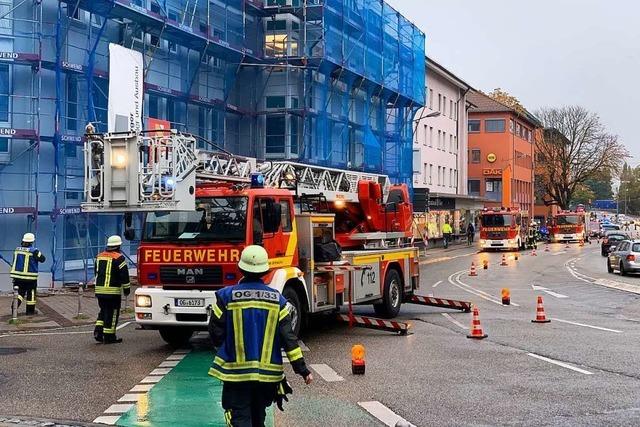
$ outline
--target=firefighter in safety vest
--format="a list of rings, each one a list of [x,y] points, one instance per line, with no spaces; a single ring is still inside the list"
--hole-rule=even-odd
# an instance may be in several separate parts
[[[122,342],[122,339],[116,338],[116,330],[121,304],[121,294],[129,295],[130,289],[129,273],[126,261],[120,250],[122,243],[120,236],[112,236],[108,238],[106,250],[97,256],[95,264],[95,293],[100,309],[94,331],[95,340],[107,344]]]
[[[10,276],[13,280],[13,285],[19,287],[18,306],[26,299],[26,314],[31,315],[36,314],[35,305],[36,307],[36,294],[38,275],[38,263],[45,262],[45,256],[36,248],[32,245],[35,241],[35,235],[31,233],[26,233],[23,237],[21,245],[15,249],[10,274]]]
[[[281,348],[284,349],[295,373],[302,376],[306,384],[310,384],[313,378],[304,361],[302,352],[292,328],[288,302],[278,291],[266,285],[261,278],[269,272],[268,254],[265,249],[255,244],[244,249],[238,264],[243,277],[238,285],[224,288],[216,292],[216,298],[209,324],[209,332],[217,353],[208,374],[223,381],[222,403],[228,427],[263,426],[267,407],[275,401],[282,411],[282,400],[288,400],[285,395],[292,392],[284,376]]]
[[[532,220],[529,227],[528,232],[528,246],[533,249],[537,249],[538,234],[538,230],[537,223],[533,220]]]

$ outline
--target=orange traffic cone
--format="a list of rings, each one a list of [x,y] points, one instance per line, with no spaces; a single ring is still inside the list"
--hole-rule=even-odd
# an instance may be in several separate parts
[[[474,305],[473,308],[473,318],[469,335],[467,335],[467,338],[478,339],[484,339],[489,335],[484,334],[480,323],[479,315],[479,311],[478,307]]]
[[[532,249],[531,256],[537,256],[536,248],[535,247]]]
[[[501,266],[506,266],[508,265],[507,262],[505,254],[502,254]]]
[[[584,247],[584,240],[580,240],[579,245],[580,247]]]
[[[477,276],[477,273],[476,268],[474,262],[472,262],[469,274],[469,276]]]
[[[546,318],[545,310],[544,309],[543,304],[543,300],[542,296],[538,296],[537,298],[537,302],[536,319],[532,320],[532,322],[537,323],[548,323],[552,320]]]

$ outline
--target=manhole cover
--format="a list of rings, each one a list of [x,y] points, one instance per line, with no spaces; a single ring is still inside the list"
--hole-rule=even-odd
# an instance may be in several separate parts
[[[10,355],[23,353],[27,351],[25,348],[10,347],[6,348],[1,348],[0,346],[0,356],[6,355]]]

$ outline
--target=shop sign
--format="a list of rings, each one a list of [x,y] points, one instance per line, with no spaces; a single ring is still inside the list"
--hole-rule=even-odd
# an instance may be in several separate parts
[[[502,169],[496,168],[484,168],[483,171],[483,175],[486,176],[493,176],[502,175]]]

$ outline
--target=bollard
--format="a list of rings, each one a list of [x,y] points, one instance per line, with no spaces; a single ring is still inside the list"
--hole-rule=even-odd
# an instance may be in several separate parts
[[[19,287],[14,285],[13,290],[13,296],[11,308],[12,310],[12,318],[10,323],[14,324],[18,322],[18,307]]]
[[[78,319],[83,317],[82,305],[83,291],[84,285],[81,281],[79,284],[78,291],[78,302],[77,315]]]

